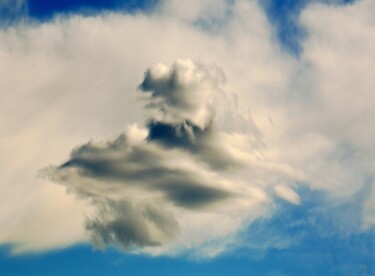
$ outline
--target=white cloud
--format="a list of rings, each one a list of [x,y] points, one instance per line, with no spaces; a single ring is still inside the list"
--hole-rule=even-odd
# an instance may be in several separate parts
[[[198,64],[188,59],[178,60],[173,64],[172,68],[168,68],[166,65],[159,63],[151,67],[145,74],[145,78],[139,88],[145,93],[152,93],[148,107],[154,109],[156,108],[160,114],[155,114],[153,119],[160,120],[166,123],[175,123],[179,124],[187,120],[198,126],[202,129],[206,128],[213,118],[214,106],[218,101],[213,99],[220,97],[225,97],[225,95],[215,95],[220,93],[220,88],[225,82],[225,78],[223,72],[215,65],[210,66]]]
[[[249,187],[249,193],[260,199],[261,205],[252,205],[249,220],[264,213],[272,193],[297,204],[300,199],[291,187],[302,183],[327,191],[332,198],[349,198],[373,180],[375,160],[373,142],[375,129],[372,124],[375,82],[372,73],[375,68],[371,58],[375,53],[374,2],[363,0],[347,6],[310,5],[302,14],[301,21],[308,33],[300,59],[292,58],[282,51],[272,38],[272,30],[264,14],[255,1],[237,1],[231,6],[223,1],[212,9],[212,1],[192,3],[192,9],[181,8],[173,1],[165,2],[153,16],[110,14],[93,17],[61,17],[50,23],[26,25],[22,24],[0,30],[0,86],[1,90],[0,113],[0,165],[2,169],[1,181],[0,242],[18,243],[18,250],[40,250],[68,245],[85,239],[83,235],[84,212],[91,214],[92,210],[69,195],[58,185],[36,178],[37,171],[49,164],[57,164],[66,159],[72,148],[90,139],[112,139],[133,123],[143,124],[143,100],[137,96],[136,88],[142,80],[145,68],[160,62],[168,66],[181,57],[217,65],[224,70],[227,81],[222,88],[229,94],[233,92],[238,96],[228,96],[216,114],[233,114],[220,117],[218,126],[223,132],[216,141],[247,164],[245,169],[219,179],[234,179]],[[180,221],[180,233],[173,246],[146,250],[150,255],[177,251],[178,244],[183,248],[198,248],[207,255],[217,255],[231,243],[245,216],[235,222],[225,219],[219,208],[216,214],[184,214]],[[370,227],[374,223],[374,188],[372,194],[364,205],[365,226]],[[135,142],[145,135],[145,129],[134,127],[126,131]],[[218,233],[204,230],[221,221]],[[216,243],[208,243],[213,236],[218,238]],[[69,227],[61,227],[62,222],[69,221]],[[205,27],[210,22],[215,25],[214,29]],[[203,25],[199,23],[200,16],[205,20]]]
[[[279,197],[294,204],[299,204],[300,202],[300,198],[299,196],[291,187],[282,185],[278,185],[276,186],[275,187],[275,194]]]
[[[309,100],[312,104],[305,116],[309,131],[318,133],[331,143],[331,148],[320,158],[322,161],[310,165],[311,172],[318,174],[335,188],[335,193],[339,195],[351,195],[357,191],[364,188],[373,181],[375,153],[372,138],[375,134],[373,119],[375,115],[373,107],[375,100],[375,80],[372,75],[375,65],[370,58],[375,55],[375,21],[372,15],[375,9],[374,1],[363,0],[351,5],[335,8],[327,6],[313,5],[302,14],[302,21],[309,31],[309,37],[304,44],[304,61],[308,68],[302,79],[308,78],[312,80],[312,86],[308,94]],[[365,215],[364,224],[368,223]],[[372,205],[366,202],[365,206]]]

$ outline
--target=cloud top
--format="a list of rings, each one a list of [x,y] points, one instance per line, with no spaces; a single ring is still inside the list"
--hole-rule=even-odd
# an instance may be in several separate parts
[[[215,65],[204,65],[199,63],[195,63],[188,59],[177,60],[170,68],[160,63],[153,66],[146,71],[144,79],[140,86],[141,91],[150,94],[150,102],[147,107],[158,111],[158,114],[154,114],[154,118],[163,122],[180,124],[186,121],[189,121],[203,129],[209,125],[213,118],[214,109],[213,107],[215,99],[225,81],[225,77],[222,71]]]

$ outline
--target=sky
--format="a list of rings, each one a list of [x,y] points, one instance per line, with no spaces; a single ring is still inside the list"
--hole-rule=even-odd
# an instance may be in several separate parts
[[[0,274],[9,275],[298,275],[375,275],[375,125],[372,121],[375,116],[375,62],[375,2],[371,0],[192,0],[188,1],[162,0],[127,1],[123,0],[0,0],[0,182]]]

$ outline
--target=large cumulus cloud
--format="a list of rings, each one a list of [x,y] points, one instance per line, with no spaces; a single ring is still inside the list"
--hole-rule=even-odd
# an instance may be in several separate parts
[[[72,193],[89,201],[97,212],[86,221],[86,229],[95,244],[102,246],[113,245],[129,250],[133,248],[158,247],[177,240],[180,229],[180,221],[184,213],[201,214],[210,213],[227,216],[234,212],[239,214],[238,219],[244,218],[252,205],[261,205],[267,201],[267,195],[260,189],[251,189],[247,182],[239,181],[226,174],[245,166],[245,161],[232,150],[238,146],[222,139],[223,134],[215,126],[216,119],[215,110],[220,110],[220,101],[227,96],[222,89],[224,82],[224,74],[217,66],[198,63],[186,59],[176,61],[171,67],[161,64],[155,65],[146,71],[144,79],[139,88],[146,96],[146,108],[150,110],[145,129],[133,124],[128,132],[111,141],[101,142],[90,142],[73,150],[68,161],[56,167],[52,166],[42,170],[42,174],[52,180],[62,184]],[[220,219],[213,223],[220,228]],[[232,134],[225,134],[230,138]],[[214,236],[209,239],[219,238]],[[194,229],[194,219],[192,223]]]

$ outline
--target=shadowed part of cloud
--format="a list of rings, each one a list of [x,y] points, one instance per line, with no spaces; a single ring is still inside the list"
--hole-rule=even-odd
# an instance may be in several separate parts
[[[80,177],[95,179],[106,182],[113,182],[120,183],[119,187],[128,185],[150,191],[157,190],[164,193],[166,197],[177,205],[189,208],[197,207],[230,197],[230,193],[220,189],[208,186],[204,180],[200,180],[190,172],[186,170],[170,168],[162,164],[163,157],[149,149],[146,144],[138,145],[131,145],[124,136],[120,136],[116,141],[107,143],[106,147],[97,147],[91,144],[87,144],[76,149],[72,154],[70,160],[59,167],[61,171],[67,170]],[[91,191],[82,188],[79,192],[85,191],[89,193]]]
[[[148,124],[149,131],[148,140],[151,141],[159,141],[164,145],[170,147],[179,147],[188,149],[194,147],[197,141],[201,140],[205,136],[207,136],[208,129],[201,130],[201,129],[188,121],[181,124],[173,125],[161,122],[154,121]]]
[[[213,169],[221,171],[231,169],[239,166],[239,164],[231,155],[219,148],[211,141],[215,141],[215,133],[213,129],[214,128],[212,124],[210,124],[203,130],[199,127],[188,121],[178,124],[171,124],[154,121],[148,124],[149,134],[147,138],[150,142],[156,142],[167,148],[179,148],[187,151],[194,155],[195,158],[205,163]]]
[[[94,245],[102,248],[108,245],[115,245],[125,250],[130,250],[135,247],[160,246],[176,238],[178,231],[178,222],[165,206],[172,205],[189,210],[203,210],[212,205],[223,202],[232,198],[234,194],[221,188],[215,187],[215,183],[208,183],[187,169],[175,169],[162,164],[164,157],[152,152],[145,143],[139,146],[131,144],[122,136],[113,142],[108,142],[105,147],[88,144],[78,148],[72,153],[70,160],[62,165],[47,172],[49,178],[66,186],[68,190],[82,198],[89,200],[97,211],[97,215],[87,221],[86,229]],[[128,195],[130,190],[150,196],[145,200],[132,198],[132,194]],[[155,200],[161,204],[154,204]]]

